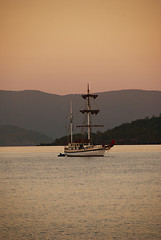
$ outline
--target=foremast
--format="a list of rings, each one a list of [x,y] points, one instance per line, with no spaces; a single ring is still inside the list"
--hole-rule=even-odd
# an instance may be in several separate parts
[[[91,127],[103,127],[103,125],[92,125],[91,120],[91,114],[93,114],[97,115],[99,112],[98,108],[97,110],[95,110],[91,109],[90,100],[90,98],[96,99],[99,96],[96,94],[90,94],[89,87],[89,83],[87,86],[87,94],[82,95],[82,98],[86,100],[87,104],[86,102],[86,109],[84,109],[79,111],[83,114],[87,114],[87,125],[76,126],[79,127],[87,127],[88,131],[87,129],[88,135],[88,143],[90,146],[91,138]]]

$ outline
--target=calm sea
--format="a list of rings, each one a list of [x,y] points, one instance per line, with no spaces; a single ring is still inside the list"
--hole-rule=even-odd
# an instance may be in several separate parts
[[[133,240],[131,239],[146,240],[161,239],[161,145],[143,145],[141,146],[115,146],[104,158],[57,158],[58,153],[63,151],[61,147],[6,147],[0,148],[0,239],[13,240],[18,239],[23,240],[30,239],[71,240],[83,239],[105,240],[112,239]]]

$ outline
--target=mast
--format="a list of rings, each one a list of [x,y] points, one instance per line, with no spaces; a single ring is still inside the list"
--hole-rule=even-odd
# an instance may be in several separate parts
[[[90,145],[90,137],[91,133],[90,120],[90,107],[89,92],[89,85],[88,83],[87,92],[87,96],[88,94],[87,99],[87,112],[88,110],[87,114],[87,118],[88,132],[88,137],[89,143]]]
[[[71,103],[70,107],[71,109],[70,122],[71,136],[71,145],[73,142],[73,118],[72,105],[72,100]]]
[[[96,94],[90,94],[89,89],[89,83],[87,86],[87,94],[83,95],[82,94],[82,98],[86,100],[87,102],[86,107],[87,108],[79,111],[83,114],[87,114],[87,123],[86,125],[76,126],[79,127],[87,127],[88,131],[87,129],[88,133],[88,140],[90,146],[91,132],[91,127],[103,127],[103,125],[92,125],[91,122],[91,113],[93,116],[93,114],[97,115],[99,112],[99,110],[95,110],[91,109],[90,102],[90,98],[95,98],[93,99],[97,98],[98,95]]]

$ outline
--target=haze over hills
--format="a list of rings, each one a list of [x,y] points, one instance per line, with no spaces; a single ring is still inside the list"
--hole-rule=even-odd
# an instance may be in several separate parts
[[[70,109],[70,101],[73,100],[73,110],[75,119],[81,122],[81,114],[78,114],[80,109],[84,108],[84,101],[79,94],[63,95],[56,95],[34,90],[22,91],[6,91],[0,90],[0,124],[11,125],[40,132],[49,136],[54,139],[66,135],[65,125],[66,127],[66,116],[69,115]],[[128,90],[123,90],[119,91],[113,91],[100,93],[93,108],[100,109],[99,119],[99,123],[104,124],[104,129],[95,129],[103,131],[110,129],[124,123],[132,121],[146,117],[157,116],[161,113],[161,91]]]
[[[0,125],[0,146],[32,146],[37,145],[41,143],[47,143],[52,141],[53,140],[49,137],[45,135],[35,131],[28,130],[21,128],[13,126],[7,125]]]

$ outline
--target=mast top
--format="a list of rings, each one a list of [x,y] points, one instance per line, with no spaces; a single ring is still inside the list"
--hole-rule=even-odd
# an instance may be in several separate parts
[[[97,98],[98,95],[96,94],[90,94],[89,91],[89,84],[88,82],[87,89],[87,94],[85,94],[81,95],[83,99],[90,98],[88,97],[93,97],[94,99]]]

